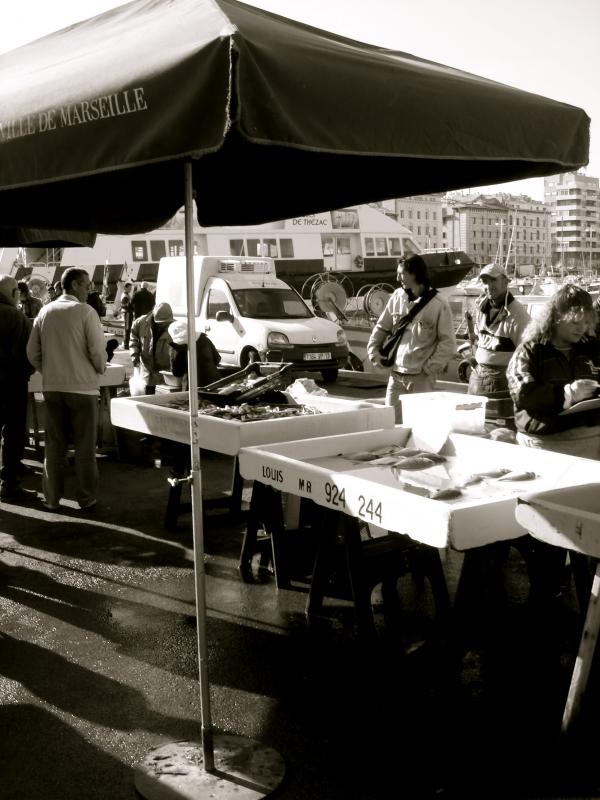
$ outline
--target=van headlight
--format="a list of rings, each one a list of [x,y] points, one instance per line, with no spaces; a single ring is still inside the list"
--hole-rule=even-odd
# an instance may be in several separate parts
[[[345,332],[343,329],[339,328],[337,332],[337,343],[340,345],[346,345],[347,343],[347,337]]]
[[[267,346],[270,348],[288,348],[292,347],[287,336],[283,333],[279,332],[270,332],[267,337]]]

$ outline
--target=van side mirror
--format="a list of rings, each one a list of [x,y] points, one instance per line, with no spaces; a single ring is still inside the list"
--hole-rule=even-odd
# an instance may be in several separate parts
[[[233,316],[231,311],[219,310],[216,314],[216,322],[233,322]]]

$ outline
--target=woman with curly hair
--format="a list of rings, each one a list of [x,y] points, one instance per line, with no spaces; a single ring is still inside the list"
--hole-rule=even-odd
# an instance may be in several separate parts
[[[595,334],[598,317],[591,295],[576,285],[565,284],[550,298],[540,317],[530,323],[508,366],[507,373],[509,388],[514,405],[518,442],[523,445],[587,458],[600,459],[600,409],[586,410],[566,415],[560,413],[581,401],[594,397],[599,387],[596,379],[600,362],[600,343]],[[526,536],[514,543],[527,561],[531,584],[530,600],[544,603],[561,594],[567,551]],[[571,554],[572,563],[584,557]]]
[[[600,458],[600,410],[596,409],[562,416],[561,412],[586,399],[594,397],[599,388],[597,377],[600,360],[600,341],[594,336],[598,316],[588,292],[573,284],[565,284],[551,297],[539,318],[531,322],[524,333],[522,341],[511,358],[507,372],[510,393],[514,404],[518,442],[525,445],[590,458]]]

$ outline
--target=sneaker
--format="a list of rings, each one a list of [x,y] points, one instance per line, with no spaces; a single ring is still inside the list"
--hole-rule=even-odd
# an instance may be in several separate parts
[[[41,501],[44,508],[48,511],[55,512],[60,510],[60,506],[58,505],[54,506],[49,504],[45,501]]]
[[[84,511],[89,511],[94,509],[97,505],[97,501],[94,497],[90,499],[79,503],[80,510]]]

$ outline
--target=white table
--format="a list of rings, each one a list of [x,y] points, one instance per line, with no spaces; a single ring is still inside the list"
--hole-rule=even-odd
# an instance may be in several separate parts
[[[448,472],[465,475],[500,467],[512,470],[535,472],[535,480],[505,482],[490,480],[465,489],[463,496],[452,500],[433,500],[403,489],[402,482],[389,468],[353,463],[340,455],[378,448],[390,444],[406,445],[411,435],[411,429],[397,426],[393,430],[330,436],[241,449],[239,457],[240,469],[243,478],[258,480],[282,491],[308,498],[319,504],[378,525],[386,530],[405,533],[420,542],[440,548],[448,546],[463,550],[522,536],[523,532],[515,517],[517,498],[529,491],[545,491],[585,484],[592,480],[600,481],[600,463],[578,458],[462,434],[451,434],[440,453],[448,457],[448,464],[413,474],[416,481],[428,479],[432,488],[442,483]],[[405,473],[405,479],[411,481],[411,473]]]
[[[322,413],[314,415],[297,416],[275,419],[243,422],[199,415],[199,440],[202,448],[234,457],[234,472],[230,509],[237,512],[241,499],[242,482],[237,467],[237,456],[243,446],[265,444],[315,436],[322,432],[340,433],[378,429],[391,429],[394,425],[394,413],[392,408],[365,401],[354,401],[315,395],[308,401]],[[111,419],[113,425],[188,445],[190,441],[189,411],[171,406],[188,400],[188,392],[176,392],[171,394],[113,399],[111,403]],[[171,525],[176,517],[176,510],[181,488],[176,497],[173,492],[167,508],[167,526]]]
[[[581,486],[550,492],[527,494],[519,498],[516,510],[516,520],[533,536],[549,544],[600,559],[600,483],[590,470],[589,481]],[[583,699],[596,646],[600,624],[600,561],[593,579],[586,617],[563,716],[562,727],[564,732],[568,732],[580,712]]]
[[[121,386],[125,380],[125,369],[122,365],[108,363],[104,374],[99,376],[99,387]],[[42,374],[36,371],[31,377],[29,381],[28,388],[29,393],[40,393],[43,391],[42,386]]]
[[[331,436],[242,449],[238,458],[242,478],[258,481],[275,489],[309,499],[323,507],[394,532],[405,534],[417,542],[437,548],[451,547],[468,553],[470,564],[477,563],[482,546],[522,537],[524,532],[514,516],[518,498],[529,490],[546,491],[587,484],[591,479],[600,483],[600,463],[587,460],[462,434],[450,434],[440,453],[447,457],[447,463],[421,471],[399,473],[388,466],[375,466],[365,462],[357,463],[347,459],[345,455],[393,444],[410,445],[411,430],[398,425],[394,430]],[[462,496],[451,500],[437,500],[413,492],[416,484],[436,489],[470,474],[500,468],[534,472],[535,479],[508,482],[491,479],[466,488]]]

